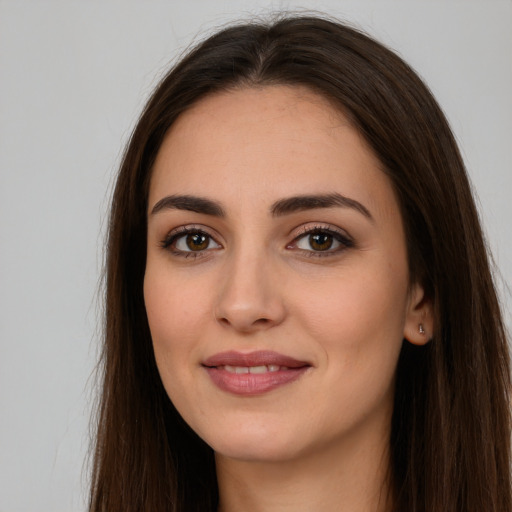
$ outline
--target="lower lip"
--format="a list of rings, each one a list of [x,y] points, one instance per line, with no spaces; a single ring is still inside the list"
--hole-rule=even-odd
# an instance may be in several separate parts
[[[262,394],[270,391],[290,383],[296,380],[300,377],[308,370],[308,366],[297,368],[292,368],[285,370],[281,370],[274,372],[268,372],[260,374],[253,374],[249,373],[239,374],[229,372],[222,368],[210,367],[205,368],[214,384],[222,390],[233,394],[249,396]]]

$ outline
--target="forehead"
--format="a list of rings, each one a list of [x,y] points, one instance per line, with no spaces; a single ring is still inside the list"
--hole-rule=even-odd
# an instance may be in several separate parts
[[[382,171],[380,163],[361,136],[341,112],[321,96],[305,88],[279,85],[256,88],[237,89],[207,96],[178,118],[165,137],[154,165],[150,189],[150,205],[166,194],[190,194],[215,195],[219,201],[232,199],[235,191],[245,201],[273,201],[283,197],[297,194],[338,192],[352,195],[372,206],[378,197],[384,195],[383,207],[393,194],[388,179]]]

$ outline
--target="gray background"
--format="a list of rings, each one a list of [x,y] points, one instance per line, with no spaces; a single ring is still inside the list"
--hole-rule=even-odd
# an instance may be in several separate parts
[[[146,97],[171,61],[201,34],[230,20],[268,11],[301,7],[324,11],[357,24],[398,51],[425,78],[445,110],[460,143],[479,199],[483,219],[503,281],[512,282],[512,242],[510,234],[512,177],[512,4],[511,0],[291,1],[112,1],[0,1],[0,454],[0,512],[85,511],[87,467],[84,462],[89,443],[88,422],[95,391],[92,374],[96,359],[99,319],[97,293],[102,257],[103,233],[111,186],[120,153]],[[510,327],[510,302],[508,298],[507,321]]]

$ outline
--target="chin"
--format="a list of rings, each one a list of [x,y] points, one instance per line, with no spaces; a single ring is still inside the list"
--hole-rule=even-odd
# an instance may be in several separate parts
[[[238,429],[235,435],[224,433],[217,436],[210,436],[210,439],[205,439],[217,456],[248,462],[281,462],[294,459],[301,453],[302,449],[286,437],[282,431],[276,432],[274,429],[265,431],[243,430]]]

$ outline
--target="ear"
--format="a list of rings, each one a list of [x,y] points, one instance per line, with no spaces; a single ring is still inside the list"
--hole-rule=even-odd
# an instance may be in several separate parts
[[[430,341],[433,335],[434,322],[433,321],[433,310],[431,300],[426,297],[423,287],[419,284],[414,284],[411,288],[409,295],[404,328],[404,338],[414,345],[424,345]]]

